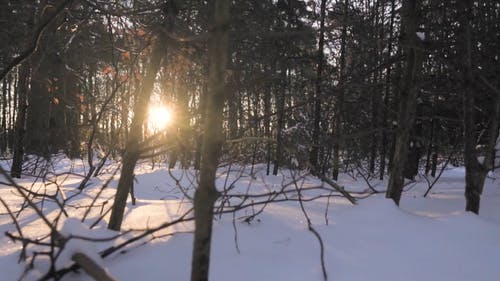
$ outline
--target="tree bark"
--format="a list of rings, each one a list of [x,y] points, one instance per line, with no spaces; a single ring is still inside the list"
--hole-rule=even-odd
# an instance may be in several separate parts
[[[7,82],[7,78],[6,76],[3,80],[2,87],[2,120],[1,124],[2,128],[1,133],[1,139],[0,152],[4,154],[7,150],[8,139],[7,138],[8,134],[7,121],[7,99],[8,91]]]
[[[26,100],[28,89],[30,70],[29,61],[25,61],[21,66],[19,71],[18,80],[18,107],[15,127],[14,144],[13,160],[11,168],[11,176],[15,178],[21,178],[24,153],[25,136],[26,124],[27,100]]]
[[[204,132],[202,144],[200,175],[199,185],[195,193],[194,200],[195,228],[191,274],[191,281],[207,281],[209,276],[210,254],[214,204],[218,197],[218,193],[215,186],[216,172],[223,142],[222,126],[224,102],[226,98],[225,72],[228,59],[228,51],[229,35],[228,30],[230,0],[215,0],[214,21],[211,39],[209,39],[208,52],[210,64],[209,69],[208,92],[206,99],[206,113],[204,123]]]
[[[270,171],[271,159],[272,155],[271,144],[270,138],[271,140],[271,124],[270,120],[271,106],[271,81],[267,81],[265,87],[264,92],[265,90],[264,97],[264,132],[266,139],[267,137],[266,144],[266,175],[269,175]],[[274,75],[274,72],[271,72],[271,75]]]
[[[416,34],[417,28],[417,17],[418,9],[417,0],[404,0],[402,8],[402,38],[406,60],[406,68],[400,97],[398,119],[395,146],[390,177],[386,194],[386,198],[392,198],[397,206],[399,204],[404,183],[403,173],[405,164],[407,159],[410,131],[413,126],[417,100],[417,89],[416,84],[417,76],[420,71],[422,58],[421,51],[418,47]]]
[[[285,66],[281,66],[281,75],[282,87],[276,90],[276,103],[277,117],[276,140],[276,146],[273,171],[273,175],[278,175],[279,168],[282,164],[283,154],[282,156],[283,150],[283,132],[282,132],[284,125],[284,117],[285,97],[288,85],[287,81],[287,70]]]
[[[500,97],[497,93],[493,93],[494,97],[493,101],[491,119],[488,131],[488,138],[484,152],[480,155],[476,149],[476,127],[475,110],[476,106],[475,97],[476,93],[479,89],[475,86],[472,63],[472,36],[473,2],[470,0],[459,1],[460,22],[461,30],[458,40],[462,62],[461,66],[462,78],[464,121],[464,148],[465,174],[465,190],[466,206],[465,210],[478,214],[480,207],[480,197],[482,193],[487,174],[493,167],[492,163],[500,119]],[[480,163],[480,157],[484,158]]]
[[[48,86],[46,84],[47,79],[47,74],[52,72],[45,67],[39,66],[41,68],[33,67],[30,83],[31,84],[29,93],[27,97],[28,102],[27,115],[26,151],[31,154],[41,155],[47,158],[49,157],[49,145],[48,141],[49,135],[49,106],[50,100],[48,90],[47,92]],[[35,66],[39,60],[39,56],[37,53],[33,58],[33,66]]]
[[[484,182],[481,166],[477,158],[475,147],[475,122],[474,118],[475,104],[474,92],[472,86],[473,80],[471,50],[471,34],[470,17],[472,14],[472,1],[468,0],[460,1],[459,8],[461,13],[460,20],[462,38],[458,38],[461,49],[461,53],[463,61],[462,65],[463,85],[464,95],[463,93],[464,127],[464,159],[466,171],[465,179],[466,181],[465,191],[466,205],[466,210],[478,214],[480,206],[480,197]]]

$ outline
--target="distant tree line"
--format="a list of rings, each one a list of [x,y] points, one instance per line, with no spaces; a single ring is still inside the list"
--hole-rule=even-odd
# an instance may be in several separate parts
[[[241,1],[231,7],[229,58],[225,79],[228,85],[223,114],[223,133],[227,142],[223,147],[223,158],[239,159],[243,163],[267,163],[269,173],[277,173],[279,167],[313,168],[315,173],[328,174],[336,179],[339,171],[361,166],[372,176],[382,177],[395,165],[406,178],[413,178],[420,168],[434,176],[438,164],[451,157],[456,164],[464,164],[467,153],[490,154],[489,143],[498,135],[498,55],[499,6],[495,1],[464,1],[466,7],[446,1],[354,1],[281,1]],[[36,47],[31,54],[2,77],[0,151],[6,157],[14,157],[13,176],[20,176],[24,154],[32,154],[46,157],[62,151],[72,158],[94,155],[94,149],[112,157],[124,156],[135,113],[134,107],[141,100],[149,62],[154,55],[154,46],[159,45],[158,73],[153,78],[153,95],[175,108],[176,121],[161,140],[156,139],[154,156],[169,161],[172,168],[178,161],[184,167],[199,166],[209,61],[206,50],[212,5],[210,1],[133,1],[104,4],[96,1],[2,1],[0,17],[2,47],[0,53],[2,70],[26,50],[37,36]],[[468,133],[473,151],[466,150],[465,129]],[[38,35],[38,27],[52,17],[54,17]],[[53,15],[58,6],[64,4],[63,10]],[[140,139],[148,139],[141,131]]]

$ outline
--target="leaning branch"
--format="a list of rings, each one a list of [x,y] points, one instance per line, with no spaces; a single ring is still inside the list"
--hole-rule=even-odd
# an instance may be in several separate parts
[[[324,244],[322,238],[315,228],[314,228],[310,218],[304,206],[302,199],[301,187],[298,186],[297,181],[298,180],[294,180],[294,184],[296,191],[298,195],[299,203],[299,205],[305,218],[307,222],[308,228],[309,231],[312,232],[317,239],[320,247],[320,260],[322,269],[323,279],[324,281],[328,281],[328,276],[325,263],[325,255]]]
[[[339,192],[340,193],[354,205],[356,205],[356,199],[345,190],[344,188],[325,176],[320,173],[316,171],[315,167],[308,162],[307,163],[308,168],[314,173],[315,177],[316,176]]]
[[[90,258],[87,256],[81,253],[77,253],[72,256],[72,260],[77,264],[88,274],[95,280],[102,281],[115,281],[115,279],[111,276],[108,273],[105,269],[100,266]]]

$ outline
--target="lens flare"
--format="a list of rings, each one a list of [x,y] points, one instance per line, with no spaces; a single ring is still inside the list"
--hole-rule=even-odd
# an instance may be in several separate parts
[[[165,129],[172,121],[173,117],[171,109],[167,107],[163,106],[152,106],[149,108],[148,119],[148,128],[153,131],[159,131]]]

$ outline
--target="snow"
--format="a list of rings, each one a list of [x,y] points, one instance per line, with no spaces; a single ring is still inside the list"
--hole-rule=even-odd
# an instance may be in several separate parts
[[[416,182],[406,185],[399,209],[381,193],[359,200],[355,207],[341,197],[321,198],[303,203],[308,215],[324,242],[325,262],[329,280],[337,281],[394,280],[418,281],[422,280],[449,281],[473,280],[500,281],[500,188],[498,171],[486,180],[479,216],[464,212],[464,168],[447,168],[427,198],[422,197],[428,186],[423,176],[417,176]],[[103,259],[98,256],[98,252],[121,243],[142,232],[178,218],[190,210],[190,204],[185,195],[192,196],[196,185],[196,171],[175,169],[168,172],[164,166],[152,168],[148,163],[142,163],[137,167],[135,189],[138,205],[127,204],[123,228],[136,230],[114,239],[110,239],[118,233],[107,230],[105,222],[100,222],[93,229],[89,228],[111,204],[118,177],[117,175],[102,192],[96,203],[105,206],[93,208],[82,224],[81,219],[91,201],[111,175],[112,168],[104,170],[109,172],[92,179],[92,184],[66,206],[69,217],[61,216],[59,233],[70,238],[58,259],[58,266],[67,266],[73,253],[81,251],[103,266],[118,280],[189,280],[193,234],[191,221],[180,223],[142,239]],[[244,220],[262,209],[265,205],[256,205],[231,214],[215,216],[210,273],[211,280],[284,280],[288,281],[321,280],[320,247],[317,239],[308,229],[307,222],[296,200],[268,204],[263,211],[252,220]],[[217,184],[218,188],[234,195],[247,193],[255,195],[281,190],[285,185],[288,199],[297,199],[293,182],[295,178],[305,198],[330,193],[328,187],[315,178],[305,175],[304,171],[294,172],[283,169],[278,176],[264,175],[265,165],[256,165],[256,175],[249,175],[250,168],[232,165],[230,174],[220,169]],[[22,246],[3,236],[0,240],[0,269],[4,280],[17,280],[24,270],[25,263],[16,263]],[[32,211],[24,210],[18,218],[26,237],[43,237],[48,230]],[[368,188],[364,180],[353,175],[341,174],[338,183],[351,191],[361,192]],[[37,258],[33,268],[23,280],[36,280],[45,274],[50,265],[48,259]],[[79,176],[70,175],[57,180],[67,197],[76,194]],[[15,211],[22,203],[21,198],[13,193],[11,187],[3,186],[0,190],[0,195]],[[0,210],[0,231],[15,233],[15,229],[2,206]],[[71,166],[75,172],[83,172],[83,162],[72,162],[62,159],[55,168],[65,171]],[[42,211],[52,220],[58,215],[58,209],[54,203],[46,201]],[[83,273],[70,273],[62,279],[67,281],[92,279]],[[386,181],[373,180],[370,184],[378,190],[385,190]],[[40,183],[32,188],[55,189],[48,183]],[[31,177],[18,181],[25,186],[31,186]],[[232,198],[229,203],[233,206],[243,199]],[[265,201],[266,197],[255,197],[254,203]],[[94,242],[80,237],[100,239]],[[32,247],[28,254],[40,249]],[[178,183],[185,189],[179,190]]]
[[[81,237],[85,237],[94,238],[94,236],[88,227],[76,218],[67,218],[59,232],[63,236],[68,239],[65,243],[59,254],[56,264],[56,268],[61,269],[72,265],[72,258],[74,254],[81,253],[85,255],[99,265],[103,265],[103,261],[99,254],[94,241],[78,238]]]
[[[485,156],[479,156],[478,155],[477,160],[480,165],[483,165],[485,160]]]
[[[421,40],[424,41],[426,36],[424,32],[416,32],[416,36]]]

